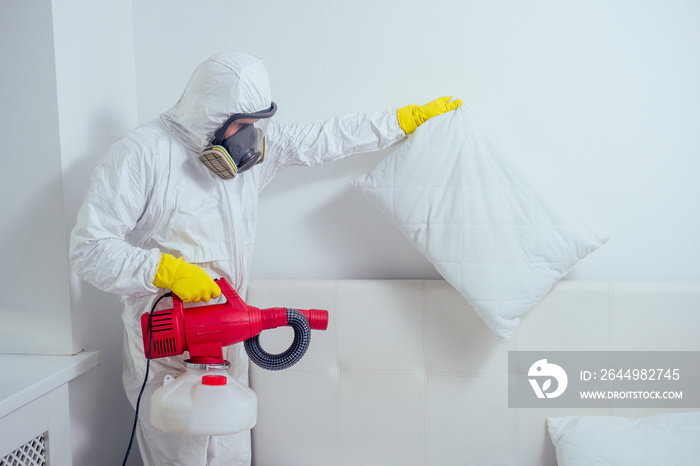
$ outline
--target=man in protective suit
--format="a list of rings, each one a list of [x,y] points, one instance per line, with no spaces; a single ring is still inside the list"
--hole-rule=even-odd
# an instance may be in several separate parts
[[[212,277],[225,277],[244,299],[255,239],[259,193],[272,179],[279,168],[291,165],[316,165],[352,154],[382,149],[410,134],[428,118],[457,108],[462,102],[444,97],[421,107],[416,105],[371,114],[351,114],[311,124],[283,124],[270,120],[277,106],[272,102],[268,75],[262,60],[243,53],[218,54],[208,59],[195,70],[179,101],[159,118],[129,132],[110,147],[93,172],[71,239],[70,263],[78,275],[101,290],[119,294],[124,305],[123,320],[125,327],[123,382],[128,399],[135,407],[146,369],[139,317],[150,310],[157,297],[171,290],[187,302],[195,303],[217,298],[221,292]],[[136,436],[145,465],[249,465],[251,457],[249,431],[229,436],[183,436],[162,432],[151,426],[148,413],[151,394],[162,384],[165,374],[183,373],[182,356],[151,360],[148,382],[144,391]],[[224,358],[231,363],[230,375],[248,385],[248,360],[241,343],[224,349]]]

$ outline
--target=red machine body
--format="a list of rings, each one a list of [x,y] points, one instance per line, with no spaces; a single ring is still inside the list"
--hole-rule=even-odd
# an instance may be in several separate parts
[[[216,281],[226,299],[225,303],[207,305],[185,308],[180,298],[173,294],[173,309],[154,312],[151,319],[152,334],[151,359],[173,356],[189,352],[191,362],[202,364],[215,364],[224,363],[222,348],[254,337],[264,330],[287,325],[287,310],[281,307],[262,309],[246,304],[223,277]],[[306,310],[296,309],[306,317],[312,330],[327,330],[328,314],[326,310],[312,309]],[[149,313],[142,315],[141,320],[144,348],[147,358],[150,338]]]

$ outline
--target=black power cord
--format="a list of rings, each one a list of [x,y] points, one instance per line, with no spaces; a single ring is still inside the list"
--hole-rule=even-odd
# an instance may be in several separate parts
[[[147,381],[150,367],[152,343],[153,338],[152,325],[152,316],[157,306],[161,299],[172,296],[172,292],[168,292],[157,299],[150,310],[148,323],[149,335],[149,345],[148,349],[146,370],[144,380],[136,404],[134,422],[129,443],[122,465],[125,466],[130,453],[135,435],[136,426],[137,426],[140,403]]]

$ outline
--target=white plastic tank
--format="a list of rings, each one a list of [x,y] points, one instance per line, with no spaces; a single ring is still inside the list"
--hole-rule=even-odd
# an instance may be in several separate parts
[[[177,378],[167,375],[164,380],[164,384],[154,392],[151,402],[150,420],[153,426],[166,432],[188,435],[224,435],[233,434],[253,428],[257,420],[257,397],[251,389],[229,376],[225,369],[230,366],[227,361],[225,364],[208,365],[185,363],[187,371]]]

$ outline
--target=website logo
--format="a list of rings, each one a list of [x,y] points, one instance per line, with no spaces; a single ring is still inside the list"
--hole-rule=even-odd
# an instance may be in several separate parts
[[[568,378],[566,373],[563,368],[555,364],[548,363],[546,359],[542,359],[535,362],[530,368],[528,372],[528,377],[535,377],[528,379],[534,391],[538,398],[555,398],[561,395],[565,391],[568,384]],[[555,388],[552,391],[552,382],[553,378],[556,382]]]

